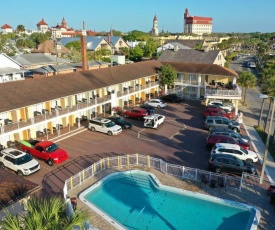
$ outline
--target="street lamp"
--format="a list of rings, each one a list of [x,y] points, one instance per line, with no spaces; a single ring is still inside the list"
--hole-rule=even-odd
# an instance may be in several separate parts
[[[265,94],[260,94],[258,95],[260,99],[264,99],[271,98],[273,99],[273,104],[271,116],[268,132],[266,143],[265,151],[264,153],[262,167],[260,178],[260,184],[262,184],[265,170],[266,163],[268,151],[269,142],[271,133],[273,120],[275,105],[275,98],[273,96],[263,95]]]

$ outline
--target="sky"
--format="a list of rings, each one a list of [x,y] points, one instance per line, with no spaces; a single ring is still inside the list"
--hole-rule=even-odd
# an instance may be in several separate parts
[[[19,25],[24,25],[26,29],[36,29],[36,24],[43,18],[50,27],[61,23],[63,16],[67,22],[67,25],[76,29],[81,29],[84,21],[87,30],[94,30],[98,32],[105,31],[110,31],[111,28],[122,32],[128,32],[134,30],[138,30],[148,32],[152,29],[154,16],[157,15],[159,31],[167,31],[172,33],[183,32],[183,19],[185,10],[187,7],[191,16],[213,17],[213,32],[264,32],[275,32],[275,0],[168,0],[91,0],[0,0],[0,7],[1,11],[0,18],[0,27],[5,24],[12,26],[14,30]]]

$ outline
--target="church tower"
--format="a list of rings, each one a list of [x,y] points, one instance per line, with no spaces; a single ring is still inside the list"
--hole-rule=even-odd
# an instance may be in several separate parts
[[[158,28],[158,23],[156,15],[155,14],[153,21],[153,27],[151,31],[151,34],[155,36],[158,36],[159,35]]]

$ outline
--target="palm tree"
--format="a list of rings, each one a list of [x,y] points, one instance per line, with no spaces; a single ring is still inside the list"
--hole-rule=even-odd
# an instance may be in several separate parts
[[[23,25],[18,25],[16,30],[18,34],[19,32],[19,34],[25,32],[25,26]]]
[[[243,98],[244,96],[244,101],[243,101],[245,105],[246,96],[246,92],[248,88],[254,88],[252,87],[256,86],[256,79],[255,74],[254,76],[251,72],[247,71],[242,71],[244,72],[241,72],[237,81],[240,86],[244,89]]]
[[[3,229],[8,230],[44,230],[54,230],[58,229],[67,230],[71,230],[74,225],[82,226],[83,222],[87,219],[87,213],[84,211],[76,210],[71,218],[66,215],[66,204],[63,199],[58,197],[48,198],[40,198],[34,197],[27,201],[27,208],[28,212],[25,214],[17,215],[13,216],[13,215],[7,212],[7,216],[1,223]]]

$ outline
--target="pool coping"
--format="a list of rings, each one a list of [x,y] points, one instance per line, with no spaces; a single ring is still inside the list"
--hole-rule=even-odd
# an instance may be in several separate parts
[[[144,174],[150,175],[152,178],[161,189],[168,191],[186,195],[191,197],[195,197],[199,199],[203,199],[212,202],[219,203],[225,205],[232,206],[237,208],[249,210],[253,209],[255,212],[251,226],[251,227],[247,229],[254,230],[258,229],[258,225],[260,224],[261,213],[257,207],[239,202],[221,198],[215,196],[204,194],[199,192],[195,192],[170,186],[165,185],[161,183],[153,173],[137,169],[132,170],[115,172],[108,175],[94,184],[82,191],[79,196],[79,199],[85,204],[117,229],[122,230],[127,229],[113,218],[104,212],[99,208],[88,201],[84,197],[86,194],[102,184],[103,183],[111,178],[120,174],[128,174],[132,172],[141,172]]]

